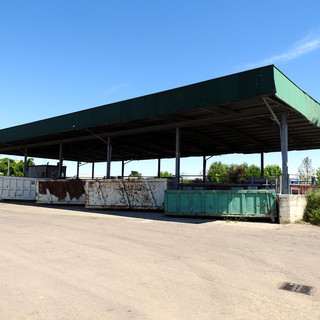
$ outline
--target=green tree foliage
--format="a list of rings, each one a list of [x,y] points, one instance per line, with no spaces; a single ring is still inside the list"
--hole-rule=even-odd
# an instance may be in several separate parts
[[[261,170],[258,166],[254,165],[250,165],[246,170],[245,175],[246,173],[246,176],[254,177],[258,177],[261,176]]]
[[[8,158],[2,158],[4,159],[0,159],[0,174],[3,175],[7,175],[8,173],[8,162],[9,164],[9,175],[12,176],[23,176],[24,166],[24,161],[20,160],[22,161],[16,162],[15,160]],[[27,167],[35,165],[34,160],[33,158],[29,158],[27,162]]]
[[[313,167],[312,166],[312,160],[308,157],[307,157],[302,160],[302,164],[300,165],[298,169],[299,179],[301,181],[309,181],[311,178],[315,173],[315,171]]]
[[[246,173],[249,167],[247,163],[243,163],[239,165],[235,164],[233,164],[227,165],[220,162],[215,162],[213,163],[212,163],[208,171],[208,172],[207,176],[209,181],[220,183],[226,183],[235,184],[240,183],[240,182],[245,180]]]
[[[277,165],[269,165],[264,168],[264,176],[277,176],[282,174],[282,172],[281,168]]]
[[[319,185],[320,185],[320,168],[318,168],[316,172],[316,184]]]
[[[304,214],[304,220],[313,224],[320,226],[320,191],[316,189],[312,188],[309,192],[307,196],[307,205]]]
[[[162,178],[173,177],[173,174],[168,172],[169,171],[163,171],[165,172],[160,171],[160,177]]]
[[[233,168],[229,168],[227,175],[227,182],[231,184],[235,184],[240,183],[240,182],[245,180],[246,169],[240,165],[238,166],[234,166]]]
[[[209,181],[220,183],[226,183],[228,170],[229,170],[229,166],[221,163],[221,161],[217,162],[213,162],[210,167],[207,174],[207,177]]]
[[[236,184],[245,181],[249,177],[261,177],[261,170],[258,166],[254,165],[248,165],[247,163],[243,163],[239,165],[235,164],[227,165],[220,162],[213,162],[210,167],[207,174],[209,181],[220,183],[227,183]],[[281,169],[278,165],[269,165],[264,168],[264,176],[277,176],[282,174]],[[319,178],[320,176],[320,168],[319,170]]]

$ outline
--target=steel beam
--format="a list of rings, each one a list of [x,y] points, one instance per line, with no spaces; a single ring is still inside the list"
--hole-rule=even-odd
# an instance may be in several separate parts
[[[261,152],[261,163],[260,167],[261,177],[265,176],[264,175],[264,154],[265,153]]]
[[[175,163],[175,180],[177,190],[179,186],[180,174],[180,154],[181,138],[181,134],[180,129],[178,126],[176,129],[176,142]]]
[[[158,178],[160,178],[161,170],[161,158],[158,158],[158,176],[157,174]]]
[[[107,153],[107,165],[106,178],[109,179],[111,178],[111,163],[112,151],[111,138],[109,137],[108,136]]]
[[[95,163],[96,162],[92,162],[92,177],[91,175],[92,179],[94,179]]]
[[[63,161],[63,145],[64,144],[60,143],[59,148],[59,163],[58,174],[58,178],[61,179],[62,177]]]
[[[80,161],[77,161],[77,173],[76,178],[79,179],[79,175],[80,165]]]
[[[96,139],[100,139],[106,137],[117,137],[121,136],[138,134],[150,132],[155,132],[168,130],[173,129],[178,126],[181,127],[189,127],[201,125],[217,123],[221,122],[238,121],[252,119],[256,118],[258,116],[265,116],[269,114],[269,113],[265,111],[265,108],[256,108],[254,111],[237,113],[236,115],[208,116],[204,118],[184,121],[162,125],[151,126],[117,131],[100,134],[98,137],[92,133],[86,136],[81,136],[63,139],[63,144],[70,143],[81,141],[87,141]],[[26,147],[31,148],[53,145],[61,143],[62,139],[44,142],[34,143],[27,144]],[[11,150],[17,150],[21,149],[22,145],[18,145],[10,147],[1,148],[1,152],[4,153]]]
[[[282,113],[281,123],[280,134],[281,144],[282,164],[282,194],[289,194],[289,184],[288,163],[288,125],[287,121],[288,115],[287,113]]]
[[[123,180],[124,176],[125,162],[123,159],[122,161],[121,174]]]
[[[206,179],[206,173],[207,159],[205,155],[203,157],[203,181],[204,187],[205,189]]]

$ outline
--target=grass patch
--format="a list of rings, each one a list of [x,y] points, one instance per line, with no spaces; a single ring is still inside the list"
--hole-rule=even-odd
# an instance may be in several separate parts
[[[315,189],[313,188],[308,192],[307,199],[307,205],[304,214],[304,220],[318,226],[320,226],[320,190]]]

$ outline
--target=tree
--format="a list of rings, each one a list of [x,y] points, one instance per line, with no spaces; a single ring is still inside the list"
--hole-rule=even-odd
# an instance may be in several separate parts
[[[250,165],[246,170],[245,172],[246,176],[254,177],[258,177],[261,176],[261,170],[258,166],[254,165]]]
[[[232,184],[236,184],[241,182],[241,181],[245,180],[245,177],[246,169],[240,165],[233,165],[228,171],[227,173],[228,177],[227,182]]]
[[[277,165],[269,165],[264,168],[264,176],[268,176],[272,177],[281,175],[282,173],[282,172],[281,168]]]
[[[239,165],[235,164],[226,165],[220,162],[215,162],[211,164],[207,174],[208,181],[211,181],[221,183],[231,183],[236,184],[245,181],[249,177],[261,177],[261,170],[258,166],[253,164],[249,166],[246,162]],[[269,180],[274,181],[276,177],[282,174],[281,168],[277,165],[269,165],[264,168],[264,176],[273,177]],[[320,167],[319,169],[319,185],[320,183]]]
[[[165,172],[160,171],[160,177],[162,178],[173,177],[173,174],[168,172],[169,171],[163,171]]]
[[[316,172],[316,184],[319,185],[320,185],[320,168],[318,168]]]
[[[312,166],[312,160],[308,157],[307,157],[302,160],[302,164],[299,166],[298,170],[299,180],[308,182],[314,174],[315,172],[314,168]]]
[[[9,164],[9,176],[23,176],[24,168],[24,161],[16,161],[12,159],[8,158],[2,158],[4,159],[0,159],[0,174],[3,175],[7,175],[8,173],[8,162]],[[35,165],[34,160],[33,158],[29,158],[27,162],[27,167]]]
[[[225,182],[227,178],[227,174],[229,167],[230,166],[221,163],[221,161],[217,162],[213,162],[210,167],[207,174],[207,177],[209,181],[221,183],[225,183]]]

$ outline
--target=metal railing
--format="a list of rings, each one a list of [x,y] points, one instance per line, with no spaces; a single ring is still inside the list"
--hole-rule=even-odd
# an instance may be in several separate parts
[[[175,177],[171,178],[176,182],[173,186],[174,189],[187,190],[263,190],[267,189],[276,190],[279,194],[281,186],[280,180],[280,176],[266,176],[262,177],[248,176],[215,176],[214,179],[207,177],[204,180],[202,175],[181,175],[178,184]]]
[[[290,194],[302,195],[306,195],[310,189],[316,186],[318,181],[317,177],[311,176],[306,179],[301,179],[298,175],[292,174],[290,175],[289,176],[289,180]]]
[[[203,175],[181,175],[178,180],[175,176],[162,178],[168,180],[168,185],[171,189],[180,190],[267,190],[275,190],[277,194],[281,194],[282,186],[282,175],[272,176],[230,176],[226,177],[225,175],[211,177],[207,176],[203,180]],[[317,186],[317,180],[314,176],[306,180],[300,180],[298,176],[290,173],[289,178],[289,190],[291,195],[305,195],[312,188]],[[148,180],[149,179],[158,179],[158,176],[141,176],[137,177],[133,176],[112,176],[111,179],[137,180],[142,179]],[[107,177],[100,176],[95,178],[105,179]],[[91,179],[89,176],[87,177],[81,177],[81,179]]]

